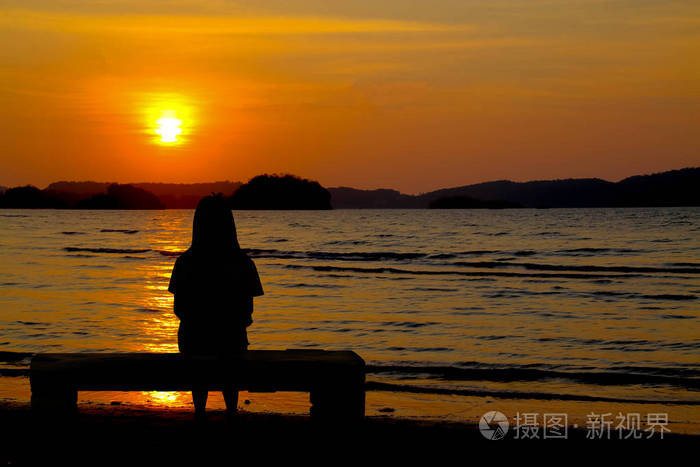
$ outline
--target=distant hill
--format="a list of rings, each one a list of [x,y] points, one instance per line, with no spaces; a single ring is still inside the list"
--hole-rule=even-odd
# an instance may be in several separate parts
[[[148,191],[129,185],[112,184],[108,186],[105,192],[92,195],[84,195],[73,193],[60,192],[50,189],[41,190],[32,186],[10,188],[0,195],[0,208],[48,209],[165,209],[164,205],[158,197]]]
[[[439,190],[418,196],[421,205],[427,205],[436,200],[443,197],[464,196],[487,201],[497,200],[520,204],[525,207],[586,207],[607,205],[606,201],[613,198],[615,183],[609,182],[599,179],[566,179],[564,180],[540,181],[523,182],[501,181],[488,182],[461,187]]]
[[[670,171],[651,175],[641,175],[629,177],[617,183],[618,189],[615,200],[617,205],[622,206],[700,206],[700,167]]]
[[[363,190],[347,187],[324,188],[317,182],[290,175],[258,175],[245,184],[227,181],[208,183],[181,184],[159,183],[141,183],[122,185],[90,181],[82,182],[56,182],[41,190],[32,186],[8,188],[0,187],[0,208],[79,208],[110,209],[118,205],[122,209],[194,208],[201,197],[214,193],[223,193],[235,209],[319,209],[346,208],[350,209],[425,208],[495,209],[521,207],[534,208],[590,207],[700,206],[700,166],[647,175],[632,176],[618,182],[613,182],[592,178],[516,182],[505,180],[442,189],[418,195],[408,195],[392,189]],[[116,185],[125,189],[109,189]]]
[[[146,190],[130,185],[111,184],[107,189],[106,193],[97,194],[81,200],[77,204],[77,209],[165,209],[165,206],[157,196]]]
[[[419,207],[419,203],[415,196],[402,194],[396,190],[390,189],[363,190],[347,187],[327,188],[331,195],[331,203],[334,208],[371,208],[375,209],[388,208],[415,208]]]
[[[50,184],[45,190],[51,190],[56,192],[76,194],[79,195],[92,195],[106,192],[108,186],[113,183],[86,181],[81,182],[65,181],[58,181]]]
[[[168,209],[194,209],[201,198],[212,193],[222,193],[228,197],[241,186],[241,182],[220,181],[209,183],[177,184],[173,183],[133,183],[132,186],[145,190],[157,196]],[[85,197],[105,193],[107,189],[113,183],[87,181],[83,182],[61,181],[50,184],[46,189],[61,193],[76,195],[81,199]],[[68,204],[72,204],[77,196],[66,196]]]
[[[499,209],[522,208],[523,206],[518,203],[499,200],[489,200],[485,201],[465,196],[461,196],[450,196],[437,198],[429,203],[428,207],[431,209]]]
[[[6,208],[38,209],[43,208],[64,208],[66,204],[51,191],[42,190],[30,185],[26,186],[9,188],[0,195],[0,207]]]
[[[332,197],[331,202],[334,208],[421,208],[436,207],[452,198],[460,197],[488,202],[496,202],[501,208],[507,203],[533,208],[585,207],[686,206],[700,206],[700,167],[669,171],[650,175],[633,176],[615,183],[599,179],[571,179],[523,182],[495,181],[438,190],[414,196],[401,194],[393,190],[359,190],[345,187],[327,188]]]

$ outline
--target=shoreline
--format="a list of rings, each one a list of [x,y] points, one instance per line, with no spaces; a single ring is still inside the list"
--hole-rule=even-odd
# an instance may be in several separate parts
[[[75,419],[40,418],[33,414],[28,403],[0,402],[0,461],[9,464],[64,459],[72,463],[113,461],[117,460],[132,463],[136,460],[152,459],[157,461],[191,459],[231,459],[242,455],[265,458],[270,456],[288,461],[293,458],[305,461],[316,458],[327,460],[372,456],[412,459],[414,455],[429,455],[436,458],[447,455],[465,455],[465,447],[478,449],[498,447],[546,450],[612,446],[623,449],[696,448],[700,435],[666,434],[662,440],[657,436],[651,439],[617,439],[614,433],[611,438],[587,439],[585,429],[569,427],[568,436],[564,439],[514,439],[511,432],[502,440],[488,440],[481,434],[476,423],[447,422],[371,416],[358,423],[320,423],[304,415],[241,412],[235,421],[228,421],[223,410],[208,410],[205,424],[194,423],[192,409],[169,409],[115,406],[81,406]]]
[[[620,415],[637,414],[643,427],[647,427],[648,417],[660,413],[667,418],[670,433],[700,436],[700,406],[692,401],[687,404],[674,404],[664,400],[635,402],[625,400],[621,403],[604,400],[579,400],[565,397],[523,398],[522,393],[469,391],[467,395],[431,391],[427,393],[410,391],[394,391],[392,386],[383,390],[369,389],[378,383],[369,382],[366,394],[366,407],[365,414],[368,419],[380,419],[432,425],[448,423],[460,427],[467,426],[474,430],[483,414],[492,411],[503,412],[513,426],[518,414],[536,414],[540,423],[545,415],[556,414],[565,416],[564,423],[570,426],[586,427],[593,414],[607,414],[607,419],[614,427],[618,425]],[[186,415],[193,410],[191,393],[182,391],[82,391],[77,394],[80,413],[126,413],[171,414],[179,411]],[[284,391],[269,393],[240,391],[238,409],[254,416],[308,417],[310,406],[309,393]],[[20,377],[0,377],[0,407],[29,408],[31,392],[28,378]],[[216,413],[224,410],[225,404],[221,392],[209,391],[207,410]]]
[[[406,427],[449,427],[446,432],[474,434],[481,441],[478,426],[481,417],[488,412],[496,411],[505,415],[509,421],[512,433],[518,414],[536,414],[541,425],[545,414],[564,415],[564,423],[574,430],[577,426],[584,430],[592,414],[608,414],[606,420],[611,422],[613,431],[618,424],[620,414],[639,414],[642,429],[646,428],[649,416],[662,413],[668,420],[667,427],[672,435],[687,435],[700,440],[700,405],[673,405],[661,400],[652,404],[626,403],[613,403],[606,401],[585,401],[554,399],[526,399],[491,392],[466,395],[432,394],[385,390],[367,390],[365,416],[371,425],[388,426],[391,433],[397,433],[396,426],[404,427],[397,432],[405,431]],[[171,425],[187,421],[193,410],[190,393],[179,391],[164,392],[150,391],[80,391],[78,395],[78,411],[92,420],[98,418],[124,420],[136,414]],[[285,392],[263,393],[240,391],[238,408],[254,420],[272,419],[302,422],[308,419],[310,404],[308,393],[299,392]],[[0,414],[29,412],[31,391],[28,378],[20,377],[0,377]],[[219,418],[225,406],[221,392],[210,391],[207,410]]]
[[[269,435],[289,429],[294,429],[292,437],[303,436],[305,432],[314,432],[321,427],[321,433],[329,426],[346,434],[353,430],[357,436],[367,436],[380,431],[386,436],[403,436],[419,435],[422,439],[434,442],[443,442],[443,437],[459,436],[474,442],[493,442],[483,437],[476,421],[458,421],[388,415],[377,415],[367,416],[360,423],[333,422],[329,425],[313,420],[308,414],[275,413],[271,412],[254,412],[239,408],[239,415],[234,423],[227,420],[223,409],[207,408],[207,421],[203,424],[194,423],[194,409],[178,407],[158,407],[127,404],[79,404],[77,416],[73,417],[52,418],[40,417],[32,411],[30,403],[26,402],[0,400],[0,418],[3,422],[0,428],[3,442],[18,437],[18,427],[37,428],[68,426],[74,429],[104,430],[131,437],[140,430],[150,431],[152,437],[159,430],[163,431],[201,429],[206,432],[217,431],[223,432],[245,428],[250,431],[263,430]],[[645,433],[640,440],[619,440],[615,429],[611,430],[610,438],[587,439],[587,428],[576,425],[568,425],[568,441],[601,442],[687,441],[697,443],[700,439],[700,433],[665,433],[662,439],[657,432],[650,440]],[[506,436],[505,441],[525,443],[550,441],[543,439],[525,440]],[[52,431],[53,437],[60,434]]]

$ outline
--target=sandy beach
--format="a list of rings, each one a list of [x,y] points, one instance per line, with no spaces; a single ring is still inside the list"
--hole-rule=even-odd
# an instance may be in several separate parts
[[[1,402],[0,417],[2,424],[0,461],[12,464],[31,462],[48,458],[52,460],[67,459],[74,463],[142,459],[172,460],[202,456],[208,459],[226,459],[244,452],[258,454],[266,458],[303,459],[319,458],[329,453],[346,458],[371,454],[401,458],[427,454],[443,456],[463,453],[466,448],[482,449],[498,447],[555,450],[572,446],[578,448],[613,446],[620,449],[650,447],[667,449],[690,448],[697,445],[700,436],[667,433],[662,440],[658,435],[650,440],[617,440],[615,434],[609,438],[588,439],[586,429],[569,427],[568,438],[562,439],[516,439],[511,436],[495,441],[484,439],[476,423],[466,423],[403,419],[395,417],[372,416],[357,425],[319,423],[304,415],[289,415],[241,411],[237,420],[229,421],[222,410],[209,410],[207,423],[195,424],[191,410],[129,406],[81,406],[75,419],[42,419],[33,414],[29,403]]]

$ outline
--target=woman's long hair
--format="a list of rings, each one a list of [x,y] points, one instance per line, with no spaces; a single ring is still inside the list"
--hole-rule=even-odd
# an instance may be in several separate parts
[[[220,194],[205,197],[200,200],[194,214],[191,249],[196,253],[212,254],[231,253],[242,253],[238,242],[235,224],[231,209]]]

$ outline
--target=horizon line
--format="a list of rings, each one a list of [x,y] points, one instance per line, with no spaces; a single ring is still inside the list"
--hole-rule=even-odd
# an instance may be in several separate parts
[[[260,175],[293,175],[303,179],[317,182],[326,189],[330,189],[347,188],[364,191],[389,190],[395,191],[402,195],[413,196],[419,196],[441,190],[446,190],[489,183],[501,182],[522,183],[576,180],[599,180],[611,183],[617,183],[630,177],[655,175],[670,172],[691,169],[698,169],[700,166],[688,166],[680,168],[640,174],[632,174],[614,181],[607,180],[599,177],[570,177],[550,179],[536,179],[532,180],[518,181],[507,179],[495,179],[461,185],[457,185],[446,187],[440,187],[432,190],[415,193],[404,193],[397,189],[384,187],[368,188],[359,188],[347,185],[341,185],[329,186],[323,185],[320,181],[294,174],[288,173],[271,173],[265,172],[252,177],[247,181]],[[108,181],[82,180],[59,180],[50,183],[40,190],[46,190],[50,185],[58,183],[87,183],[108,184],[130,185],[153,184],[178,185],[214,184],[219,183],[244,184],[249,182],[224,180],[197,182],[160,182],[156,181],[144,182],[124,182]],[[12,186],[0,185],[6,189],[25,186],[37,186],[30,183]]]

